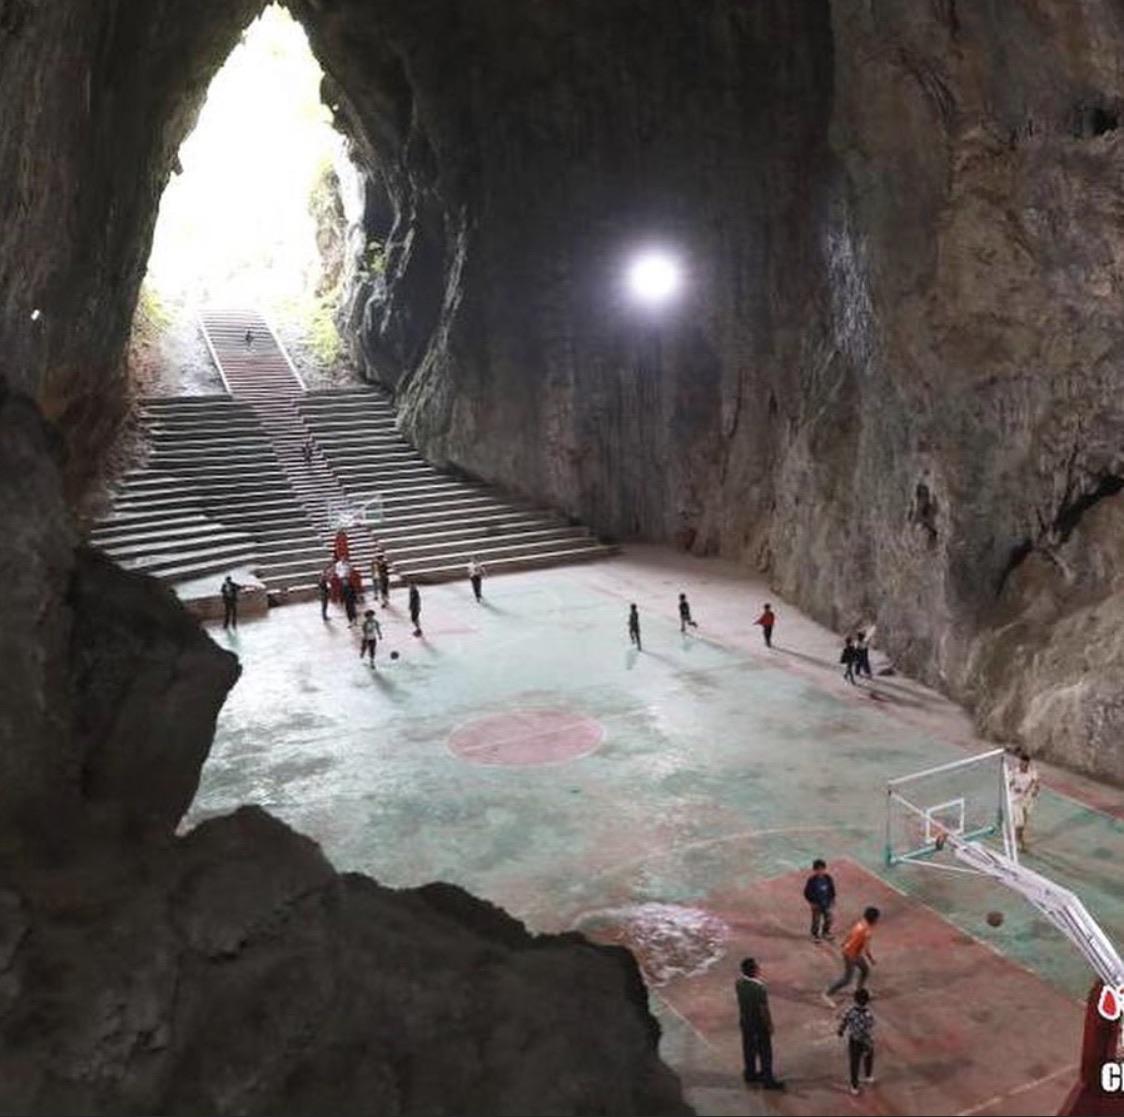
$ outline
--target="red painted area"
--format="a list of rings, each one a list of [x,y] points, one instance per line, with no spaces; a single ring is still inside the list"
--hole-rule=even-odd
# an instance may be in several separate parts
[[[733,987],[740,958],[751,955],[759,960],[770,991],[778,1072],[789,1081],[789,1092],[782,1098],[769,1098],[770,1107],[781,1113],[1016,1114],[1055,1113],[1078,1075],[1083,1013],[1074,1000],[955,928],[935,912],[900,895],[853,862],[842,860],[831,863],[839,895],[836,944],[867,904],[883,911],[871,946],[877,962],[870,982],[877,1025],[876,1083],[854,1099],[847,1091],[844,1043],[834,1035],[839,1015],[851,1003],[850,992],[840,994],[835,1012],[820,1000],[821,991],[842,971],[837,945],[815,945],[808,935],[808,910],[802,898],[803,870],[712,896],[702,905],[731,929],[725,957],[702,976],[671,980],[659,993],[718,1050],[733,1076],[740,1072],[740,1044]]]
[[[477,764],[519,766],[553,764],[577,759],[596,750],[604,736],[603,726],[594,719],[568,711],[547,709],[529,709],[482,717],[460,726],[449,736],[449,748],[466,761]]]

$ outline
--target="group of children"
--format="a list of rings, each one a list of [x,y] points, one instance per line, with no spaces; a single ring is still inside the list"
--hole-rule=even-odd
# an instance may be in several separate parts
[[[867,907],[848,933],[841,946],[844,973],[821,995],[826,1004],[835,1009],[834,994],[847,987],[858,974],[852,1005],[841,1015],[836,1028],[837,1035],[846,1038],[850,1088],[852,1094],[860,1094],[860,1083],[873,1084],[875,1018],[870,1007],[870,994],[866,984],[873,961],[870,944],[874,928],[881,916],[878,907]],[[769,1012],[767,988],[761,974],[761,966],[754,957],[742,960],[736,987],[743,1049],[744,1079],[748,1084],[759,1084],[768,1089],[784,1089],[784,1083],[773,1075],[772,1056],[773,1023]],[[816,859],[802,893],[811,913],[811,938],[816,944],[832,941],[833,910],[836,902],[835,885],[824,860]]]
[[[340,585],[340,592],[350,627],[360,623],[361,640],[359,656],[361,660],[367,655],[371,667],[375,669],[375,658],[378,642],[383,639],[382,628],[373,609],[366,609],[362,622],[358,622],[355,583],[362,581],[354,576],[349,560],[341,559],[321,573],[318,586],[323,620],[328,620],[328,605],[331,594],[331,570],[335,573]],[[391,567],[381,543],[376,542],[371,574],[372,591],[376,594],[382,608],[388,608],[389,602]],[[407,578],[409,613],[415,638],[424,636],[420,624],[421,608],[421,596],[419,587],[413,579]],[[482,584],[487,569],[473,556],[467,565],[468,577],[477,603],[483,603]],[[391,659],[398,659],[398,652],[391,652]]]
[[[873,678],[870,662],[869,640],[865,632],[859,631],[854,637],[846,635],[839,662],[844,665],[844,679],[856,685],[856,676],[864,676],[869,679]]]

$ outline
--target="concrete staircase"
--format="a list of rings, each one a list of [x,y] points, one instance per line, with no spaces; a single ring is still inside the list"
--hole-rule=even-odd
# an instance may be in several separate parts
[[[94,527],[89,539],[128,568],[144,571],[174,583],[243,567],[254,568],[270,589],[285,588],[294,570],[304,582],[309,563],[324,565],[324,547],[287,477],[270,438],[252,408],[226,396],[147,399],[140,405],[140,418],[150,440],[151,454],[143,467],[126,474],[117,488],[111,514]]]
[[[388,395],[372,387],[306,394],[296,406],[355,508],[378,495],[382,508],[383,520],[372,528],[400,575],[433,581],[464,577],[466,564],[473,555],[492,572],[546,566],[604,557],[614,550],[591,535],[589,529],[498,492],[494,487],[452,475],[429,464],[397,431],[395,408]]]
[[[493,572],[601,558],[613,551],[580,525],[502,494],[487,485],[436,469],[398,434],[393,404],[386,394],[372,387],[309,393],[264,318],[252,311],[207,311],[202,316],[203,334],[230,395],[144,400],[139,413],[151,440],[151,454],[144,466],[125,475],[116,493],[112,513],[94,527],[90,540],[126,565],[174,583],[250,567],[273,593],[309,594],[329,558],[336,527],[345,519],[354,560],[368,580],[375,541],[357,512],[376,495],[382,515],[374,528],[399,578],[412,575],[427,582],[462,577],[473,554]],[[301,452],[310,433],[314,437],[311,461]]]

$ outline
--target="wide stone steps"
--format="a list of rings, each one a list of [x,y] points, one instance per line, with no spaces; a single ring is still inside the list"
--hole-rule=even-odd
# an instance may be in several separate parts
[[[475,555],[492,573],[602,557],[612,551],[583,528],[552,512],[534,508],[475,479],[433,466],[400,434],[393,402],[382,392],[368,387],[307,393],[264,318],[252,311],[208,311],[201,316],[204,336],[231,394],[144,400],[138,410],[150,443],[147,460],[122,478],[111,513],[92,530],[90,539],[123,562],[172,582],[217,574],[237,566],[251,568],[273,593],[310,590],[330,558],[332,539],[342,516],[347,524],[353,559],[368,582],[377,535],[393,565],[395,585],[403,575],[429,581],[464,577],[467,560]],[[360,506],[377,496],[371,526],[354,522]],[[311,434],[312,457],[306,461],[304,447]]]
[[[143,401],[138,411],[152,443],[144,467],[127,472],[119,485],[111,514],[91,531],[91,541],[131,568],[144,570],[171,582],[221,574],[236,567],[255,567],[278,551],[315,553],[323,547],[284,471],[273,442],[251,407],[225,396]]]

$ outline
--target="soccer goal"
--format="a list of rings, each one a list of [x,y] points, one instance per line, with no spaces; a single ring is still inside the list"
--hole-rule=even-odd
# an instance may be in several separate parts
[[[943,849],[951,836],[962,842],[984,842],[990,840],[1000,844],[1005,856],[1017,862],[1018,858],[1009,799],[1004,749],[993,750],[890,780],[887,785],[885,832],[885,858],[887,866],[906,861],[926,863],[938,868],[962,871],[959,866],[932,860],[934,854]]]

